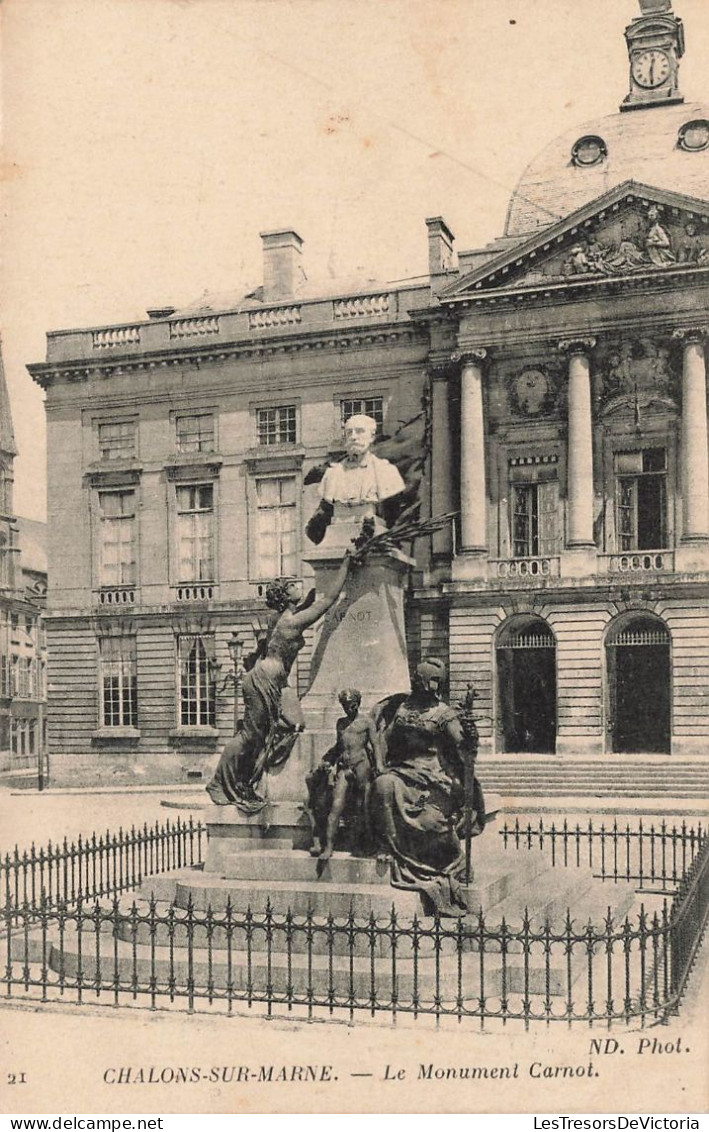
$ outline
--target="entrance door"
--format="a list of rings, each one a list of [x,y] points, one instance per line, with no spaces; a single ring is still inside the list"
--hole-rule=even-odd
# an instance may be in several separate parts
[[[661,622],[645,617],[624,626],[607,645],[609,690],[611,711],[610,726],[613,752],[621,753],[668,753],[670,749],[671,725],[671,681],[669,633]]]
[[[551,629],[540,619],[526,620],[503,631],[497,649],[498,691],[498,720],[502,749],[506,752],[552,753],[555,749],[556,729],[556,663],[555,640]]]

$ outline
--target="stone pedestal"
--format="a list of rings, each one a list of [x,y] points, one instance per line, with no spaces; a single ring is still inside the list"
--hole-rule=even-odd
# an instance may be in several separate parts
[[[348,687],[358,688],[362,694],[362,709],[367,710],[389,694],[411,691],[404,622],[404,585],[407,572],[414,563],[410,557],[394,549],[385,554],[373,554],[360,566],[352,567],[343,593],[316,629],[310,674],[310,685],[302,704],[308,730],[324,730],[334,734],[334,725],[342,713],[337,697],[339,690]],[[335,557],[327,550],[316,550],[304,556],[314,569],[316,589],[319,593],[328,592],[342,557]]]
[[[343,594],[316,628],[310,674],[310,686],[301,703],[307,730],[299,736],[288,760],[282,767],[264,776],[260,790],[272,803],[295,802],[303,804],[307,796],[306,779],[335,739],[335,722],[343,714],[337,693],[345,687],[358,688],[362,694],[362,710],[366,711],[389,694],[410,692],[410,679],[406,645],[404,613],[404,583],[413,559],[394,549],[384,554],[371,555],[361,566],[352,566]],[[347,531],[336,529],[321,547],[310,551],[304,558],[313,568],[317,594],[330,592],[344,552],[360,529],[356,524]]]

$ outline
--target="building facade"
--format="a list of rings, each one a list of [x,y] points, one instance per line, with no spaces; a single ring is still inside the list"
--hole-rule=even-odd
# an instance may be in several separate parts
[[[45,525],[16,517],[13,510],[13,468],[16,449],[10,404],[0,357],[0,771],[35,768],[45,776],[46,640],[42,613],[46,602],[46,560],[43,548]]]
[[[318,502],[312,472],[339,448],[342,421],[356,411],[375,416],[385,437],[423,412],[428,456],[421,490],[425,515],[458,511],[458,523],[418,546],[408,608],[411,658],[431,651],[449,661],[452,695],[476,684],[483,753],[510,761],[515,776],[535,759],[554,759],[561,770],[614,755],[670,755],[688,771],[704,757],[709,725],[709,478],[706,368],[709,250],[709,108],[684,101],[678,85],[684,31],[668,0],[641,0],[641,14],[626,28],[631,84],[619,112],[555,139],[524,172],[513,195],[503,236],[482,249],[456,253],[454,237],[442,217],[428,219],[429,276],[408,283],[311,294],[302,283],[302,241],[292,230],[263,234],[264,284],[246,296],[184,310],[161,309],[133,324],[49,333],[47,361],[29,368],[47,394],[49,489],[49,741],[55,766],[65,775],[197,777],[233,725],[229,643],[237,638],[247,649],[261,629],[264,584],[272,577],[303,573],[304,524]],[[299,687],[308,683],[308,649],[299,661]]]

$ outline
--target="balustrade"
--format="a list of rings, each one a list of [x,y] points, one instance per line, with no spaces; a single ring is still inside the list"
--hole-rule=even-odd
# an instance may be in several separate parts
[[[123,588],[103,589],[99,592],[98,599],[100,605],[110,606],[129,605],[135,604],[136,596],[135,588],[130,587]]]
[[[218,316],[202,316],[175,320],[169,322],[169,333],[171,339],[182,339],[190,337],[199,337],[207,335],[218,334],[220,330],[220,321]]]
[[[299,324],[301,320],[301,306],[286,306],[281,307],[249,311],[249,330],[266,329]]]
[[[199,584],[181,585],[177,587],[176,594],[177,601],[199,601],[212,600],[215,594],[215,587],[212,583],[206,584],[203,583]]]
[[[674,567],[674,552],[666,550],[645,550],[641,551],[633,551],[616,554],[600,556],[606,563],[607,573],[651,573],[672,571]]]
[[[130,345],[140,344],[141,338],[139,325],[115,327],[92,331],[92,345],[95,350],[115,348]]]
[[[496,578],[533,578],[558,577],[560,560],[558,557],[529,557],[525,558],[505,559],[490,560],[491,577]]]
[[[333,304],[333,316],[335,320],[355,319],[365,317],[387,316],[390,311],[390,294],[385,294],[359,296],[335,300]]]

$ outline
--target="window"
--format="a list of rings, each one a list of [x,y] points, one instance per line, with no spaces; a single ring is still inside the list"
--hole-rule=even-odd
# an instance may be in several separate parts
[[[130,459],[135,453],[136,429],[136,421],[105,422],[98,425],[99,453],[101,460]]]
[[[178,573],[180,582],[211,581],[214,575],[213,560],[213,484],[180,485],[176,486],[177,518],[177,541]]]
[[[104,587],[135,584],[136,574],[135,549],[135,491],[128,491],[99,492],[100,534],[99,563],[99,584]]]
[[[37,721],[33,719],[13,719],[10,726],[11,748],[13,753],[20,756],[33,755],[37,752]]]
[[[261,579],[295,575],[297,571],[297,546],[296,531],[297,519],[296,496],[296,477],[288,476],[256,479],[256,575]]]
[[[373,418],[377,425],[377,434],[381,434],[384,418],[383,397],[377,396],[375,397],[367,397],[342,399],[340,403],[341,415],[341,421],[342,427],[351,416],[362,414]]]
[[[705,119],[697,119],[684,124],[679,131],[678,140],[678,145],[687,152],[697,152],[709,148],[709,122]]]
[[[20,699],[30,699],[34,697],[36,682],[35,678],[36,674],[32,657],[14,656],[11,659],[11,694]]]
[[[667,457],[665,448],[649,448],[631,452],[617,452],[615,456],[616,496],[616,527],[618,547],[621,552],[636,550],[667,548]]]
[[[286,405],[257,409],[257,428],[259,445],[294,444],[297,438],[297,430],[296,409],[295,405]]]
[[[106,637],[99,640],[100,682],[100,714],[102,727],[137,727],[137,683],[136,642],[134,637]]]
[[[26,752],[26,734],[25,721],[13,719],[11,723],[11,742],[12,752],[17,755],[24,755]]]
[[[582,167],[594,166],[602,162],[607,156],[607,146],[603,139],[597,136],[589,135],[581,138],[572,146],[571,160],[574,165]]]
[[[191,726],[216,727],[216,711],[215,706],[216,694],[213,665],[214,651],[214,640],[212,636],[202,635],[185,635],[180,637],[178,645],[179,658],[180,726]]]
[[[215,448],[215,438],[214,415],[210,413],[179,416],[175,417],[176,439],[176,448],[179,453],[204,452],[213,452]]]
[[[552,556],[558,554],[559,538],[559,499],[556,460],[556,456],[540,457],[514,457],[509,460],[510,523],[510,540],[512,557],[519,558]]]

